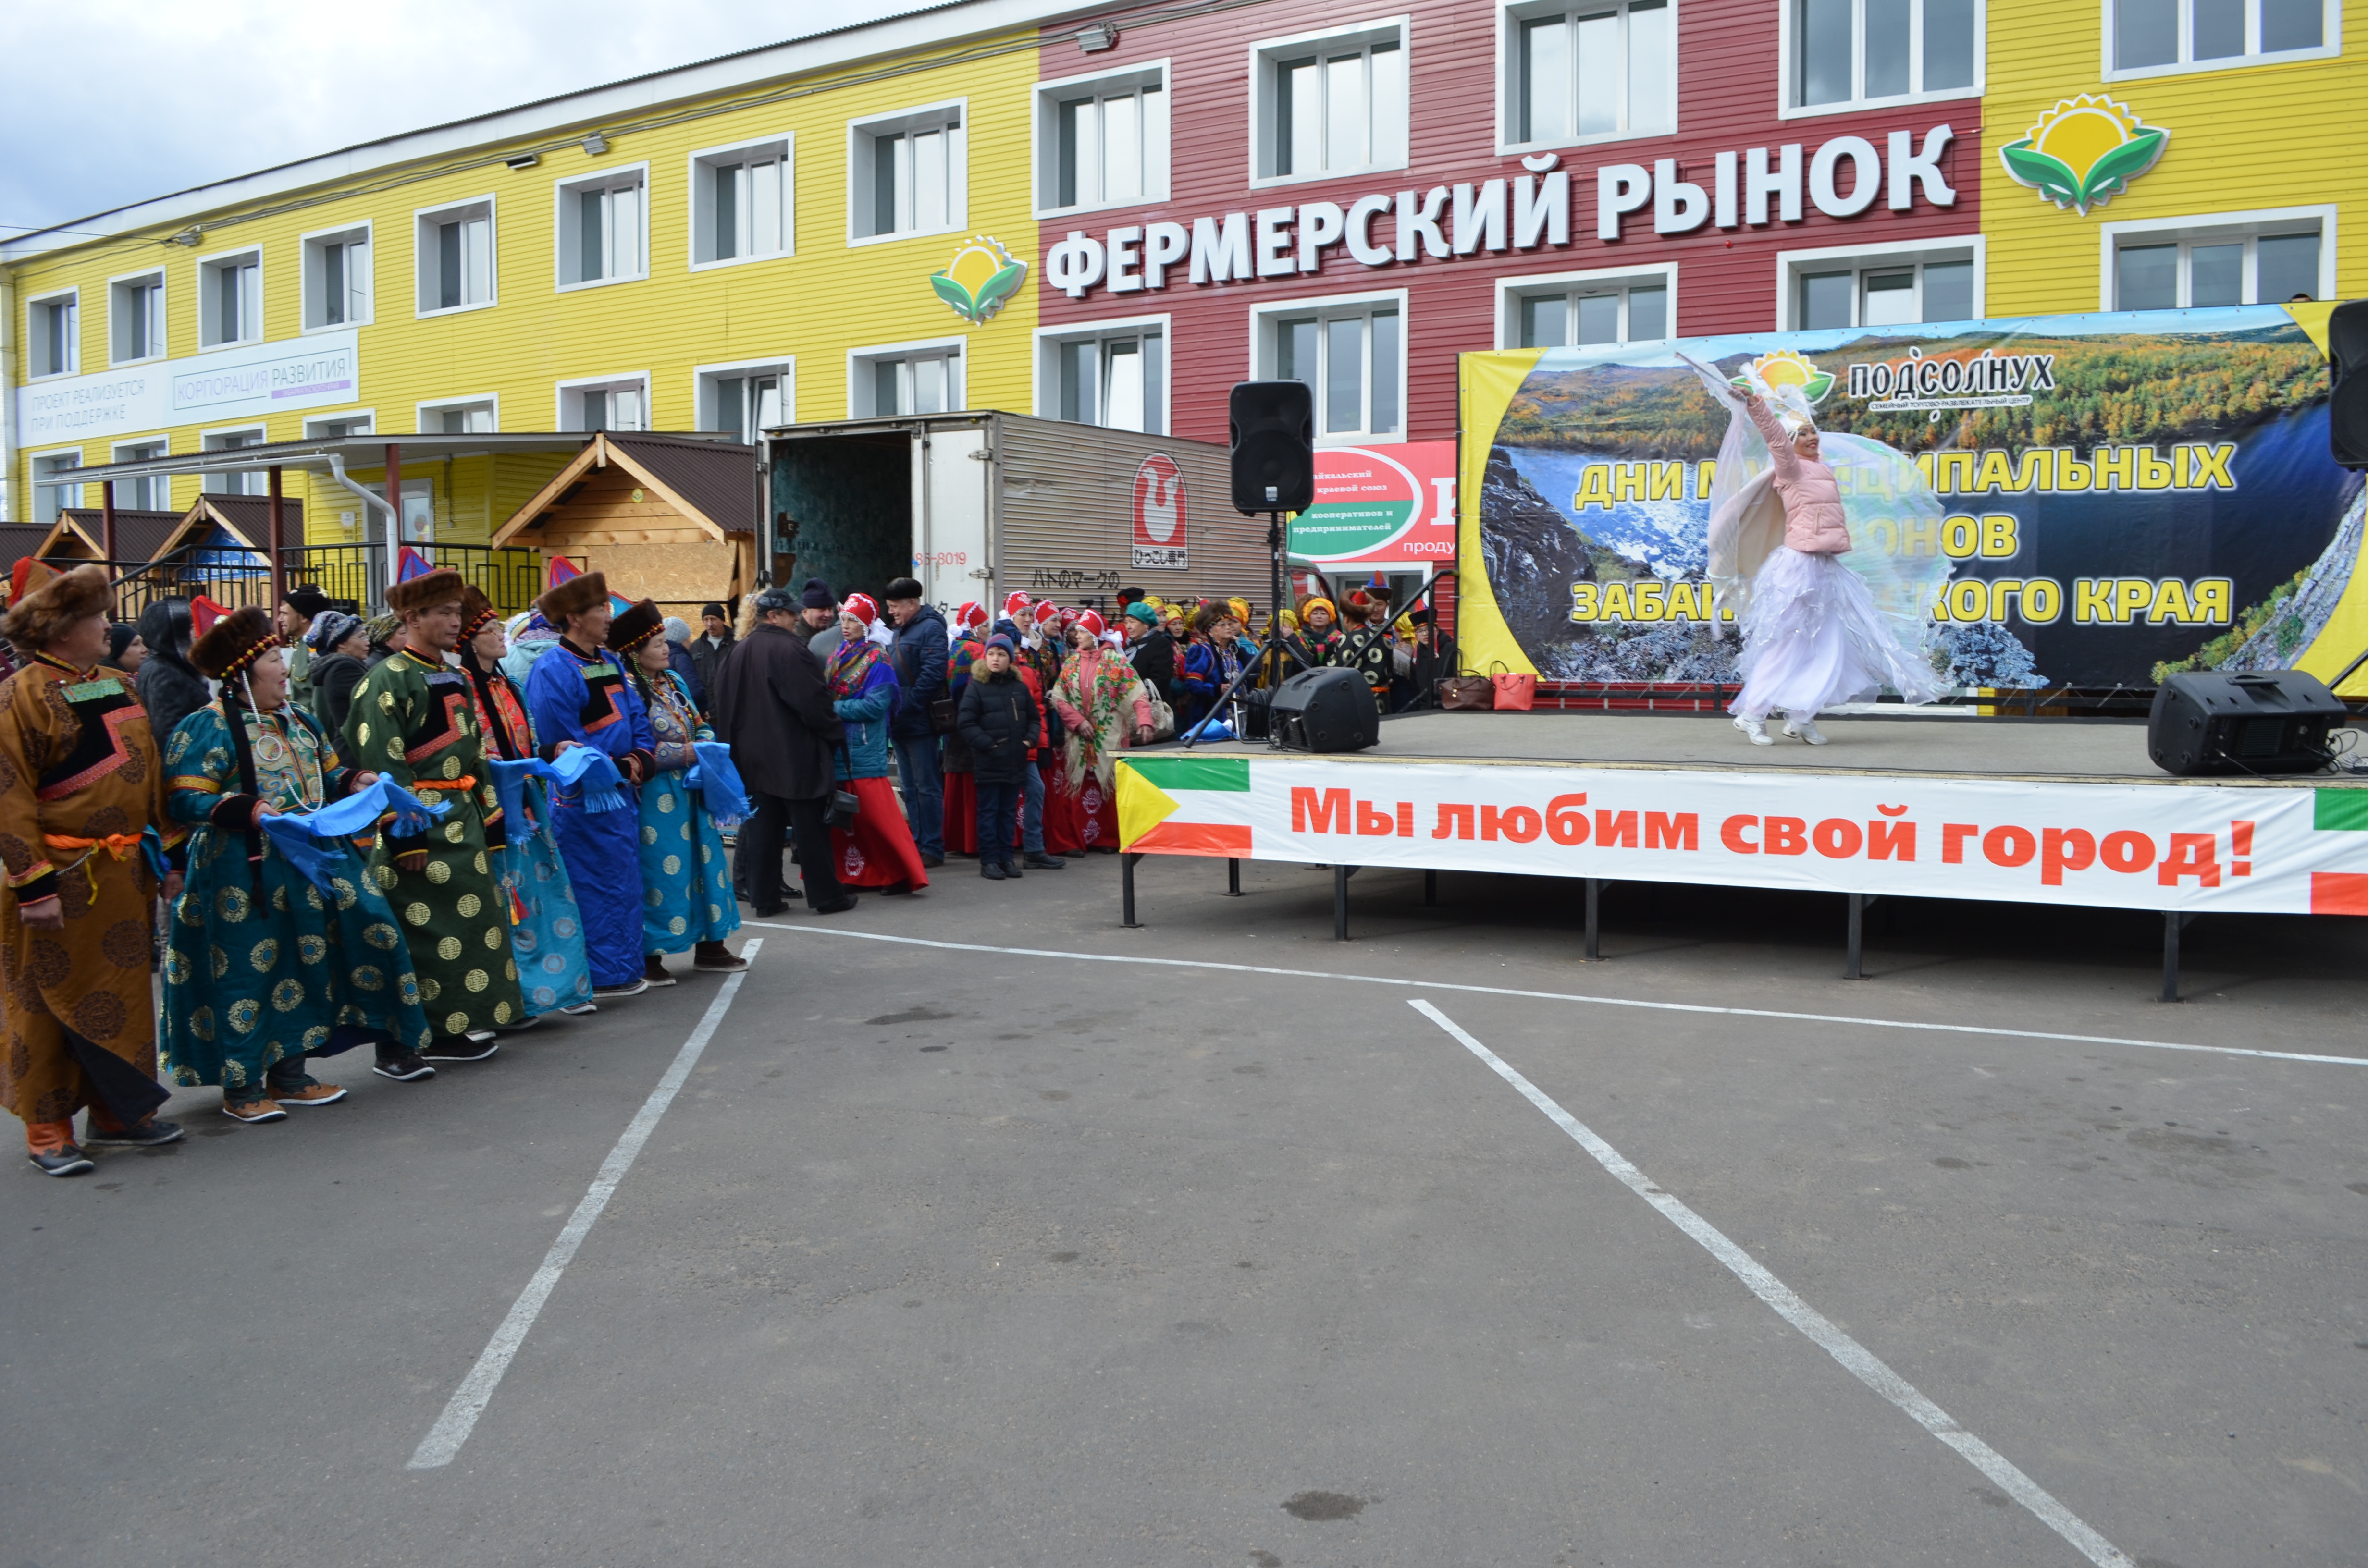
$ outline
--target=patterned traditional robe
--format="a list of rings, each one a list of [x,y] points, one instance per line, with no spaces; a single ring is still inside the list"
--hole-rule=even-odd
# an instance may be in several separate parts
[[[468,680],[462,672],[404,649],[372,668],[355,691],[343,751],[357,766],[375,769],[428,801],[450,804],[450,815],[414,839],[381,833],[369,869],[403,923],[427,1018],[438,1034],[446,1036],[518,1022],[526,1014],[510,940],[508,906],[490,858],[507,847],[496,792],[484,761]],[[397,857],[415,851],[428,855],[423,870],[402,870]]]
[[[643,898],[636,813],[631,810],[595,812],[586,810],[579,791],[554,791],[552,800],[556,833],[584,917],[586,953],[595,986],[630,986],[643,974]],[[633,753],[647,756],[653,743],[646,711],[617,656],[604,652],[586,656],[563,639],[537,659],[526,686],[527,708],[538,743],[547,748],[567,739],[606,752],[626,774],[625,757]]]
[[[0,1074],[0,1103],[27,1122],[65,1122],[85,1106],[103,1103],[126,1125],[145,1117],[167,1096],[155,1080],[154,1009],[150,975],[151,909],[159,886],[139,846],[142,830],[154,825],[168,848],[184,836],[166,811],[165,775],[144,710],[126,682],[112,676],[94,676],[39,654],[0,686],[0,863],[6,885],[0,894],[0,1001],[5,1001],[7,1037]],[[19,906],[55,893],[66,922],[62,932],[35,931],[22,924]]]
[[[640,856],[643,891],[643,947],[650,953],[683,952],[700,942],[723,940],[741,925],[722,836],[701,797],[686,787],[687,770],[698,763],[693,743],[714,738],[700,720],[685,682],[670,670],[654,678],[648,710],[655,741],[655,768],[640,791]]]
[[[510,933],[529,1017],[590,1002],[592,986],[585,949],[581,915],[553,831],[546,786],[540,778],[528,778],[520,793],[530,821],[506,824],[508,845],[500,861],[504,884],[516,894],[524,915]],[[481,683],[470,678],[475,711],[486,753],[513,760],[537,755],[531,727],[514,685],[505,672],[496,669]]]
[[[359,857],[349,851],[325,895],[258,833],[261,862],[249,864],[247,835],[236,825],[214,826],[210,817],[225,797],[244,793],[225,706],[220,699],[183,719],[165,745],[169,806],[177,820],[192,826],[186,889],[172,908],[165,971],[164,1058],[175,1085],[221,1085],[233,1102],[263,1092],[266,1069],[288,1056],[345,1050],[384,1032],[410,1050],[424,1050],[433,1037],[398,920]],[[258,797],[282,812],[314,811],[343,794],[351,773],[313,716],[285,706],[262,716],[235,710],[247,727]]]

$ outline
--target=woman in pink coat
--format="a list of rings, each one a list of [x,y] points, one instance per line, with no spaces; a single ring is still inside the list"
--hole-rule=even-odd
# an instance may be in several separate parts
[[[1770,551],[1754,577],[1742,619],[1743,650],[1737,663],[1746,683],[1730,707],[1735,724],[1758,746],[1773,744],[1763,724],[1770,714],[1782,709],[1787,716],[1782,733],[1815,745],[1826,744],[1813,719],[1824,706],[1873,696],[1884,684],[1895,685],[1909,701],[1930,700],[1930,676],[1914,654],[1900,647],[1883,620],[1866,584],[1839,559],[1852,548],[1837,478],[1820,457],[1818,432],[1811,423],[1790,434],[1762,396],[1749,397],[1747,410],[1767,442],[1774,464],[1773,486],[1784,510],[1784,543]]]

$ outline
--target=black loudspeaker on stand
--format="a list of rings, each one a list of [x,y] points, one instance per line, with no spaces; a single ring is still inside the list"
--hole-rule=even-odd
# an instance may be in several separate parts
[[[2354,301],[2339,305],[2331,313],[2328,325],[2328,344],[2334,383],[2330,398],[2329,437],[2333,456],[2339,465],[2353,469],[2368,468],[2368,301]]]
[[[2171,675],[2157,690],[2148,720],[2148,753],[2157,765],[2175,776],[2289,774],[2317,771],[2329,764],[2329,734],[2350,720],[2344,703],[2318,678],[2294,670],[2228,675],[2214,671]]]
[[[1374,745],[1379,740],[1379,714],[1372,689],[1354,668],[1326,667],[1303,671],[1285,681],[1275,692],[1269,710],[1270,738],[1285,749],[1324,753],[1357,751]]]
[[[1230,479],[1233,505],[1244,516],[1267,515],[1272,597],[1266,659],[1269,689],[1281,684],[1283,666],[1281,613],[1285,607],[1287,540],[1281,517],[1306,510],[1314,502],[1314,420],[1312,386],[1300,381],[1236,382],[1229,395]]]

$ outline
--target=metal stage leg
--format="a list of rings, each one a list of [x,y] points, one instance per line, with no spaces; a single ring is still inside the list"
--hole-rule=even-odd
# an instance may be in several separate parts
[[[1600,894],[1603,882],[1601,879],[1590,877],[1585,879],[1585,934],[1584,953],[1585,962],[1600,961]]]
[[[1235,897],[1243,896],[1240,886],[1239,867],[1239,858],[1229,858],[1227,862],[1228,869],[1228,884],[1226,896]]]
[[[1349,941],[1347,892],[1349,880],[1361,868],[1337,864],[1332,868],[1335,874],[1335,914],[1336,941]]]
[[[1139,928],[1140,924],[1136,918],[1135,897],[1135,865],[1143,858],[1140,853],[1121,853],[1121,879],[1122,926],[1126,928]]]
[[[1438,902],[1438,873],[1436,869],[1426,869],[1424,875],[1424,902],[1427,906],[1435,906]]]
[[[1848,912],[1848,953],[1844,979],[1856,981],[1863,979],[1862,961],[1863,907],[1868,901],[1864,894],[1854,892],[1846,894]]]
[[[2166,911],[2164,930],[2162,983],[2159,999],[2166,1004],[2180,1002],[2180,943],[2182,927],[2193,915]]]

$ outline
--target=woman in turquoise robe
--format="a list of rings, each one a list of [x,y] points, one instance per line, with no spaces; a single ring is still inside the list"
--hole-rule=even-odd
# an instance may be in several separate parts
[[[645,600],[612,622],[609,647],[627,658],[651,723],[655,761],[640,788],[639,811],[646,978],[655,985],[674,983],[661,955],[693,950],[696,970],[731,971],[747,966],[723,946],[723,938],[741,926],[729,862],[718,827],[700,793],[688,787],[687,774],[699,764],[694,743],[713,740],[712,731],[700,720],[686,682],[672,670],[655,605]],[[642,634],[644,619],[655,622],[647,635]]]
[[[371,778],[346,766],[319,722],[287,702],[285,669],[269,642],[248,668],[231,666],[222,699],[185,717],[165,744],[168,808],[175,819],[191,824],[185,892],[172,908],[164,972],[162,1056],[173,1084],[222,1086],[225,1113],[242,1121],[279,1120],[285,1105],[332,1104],[344,1091],[311,1079],[303,1061],[369,1043],[416,1052],[433,1038],[395,914],[349,848],[324,894],[260,832],[249,833],[260,805],[279,812],[316,810]],[[245,728],[244,746],[232,733],[233,722]]]

